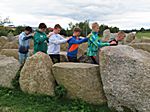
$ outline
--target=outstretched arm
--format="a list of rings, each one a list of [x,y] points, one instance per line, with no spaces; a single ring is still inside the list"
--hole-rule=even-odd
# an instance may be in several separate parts
[[[110,43],[106,42],[97,41],[96,39],[98,38],[95,38],[92,36],[89,38],[92,43],[96,46],[99,47],[110,46]]]
[[[60,44],[65,43],[71,38],[65,38],[60,35],[58,35],[58,39],[56,38],[50,37],[49,39],[49,43],[56,44]]]
[[[88,38],[81,39],[77,40],[73,38],[69,40],[69,43],[74,44],[80,44],[88,41]]]

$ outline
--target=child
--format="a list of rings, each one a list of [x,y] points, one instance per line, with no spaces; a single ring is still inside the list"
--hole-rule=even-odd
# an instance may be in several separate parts
[[[117,46],[119,44],[124,44],[124,40],[126,36],[124,32],[123,31],[119,31],[116,35],[114,34],[115,35],[111,34],[111,37],[109,43],[115,41]]]
[[[19,36],[19,61],[21,66],[26,62],[24,61],[28,58],[26,57],[29,57],[29,45],[30,41],[29,40],[34,36],[31,35],[32,31],[32,28],[28,26],[29,27],[26,27],[24,32],[22,32]]]
[[[85,39],[79,38],[81,31],[81,29],[79,28],[74,28],[74,32],[72,38],[68,40],[68,45],[69,43],[67,55],[69,62],[78,62],[77,58],[78,48],[79,44],[83,44],[81,43],[89,41],[88,40],[88,38],[83,38]]]
[[[103,42],[101,41],[99,35],[98,37],[99,28],[99,24],[95,22],[95,23],[92,24],[92,31],[90,35],[89,34],[88,45],[87,52],[87,56],[90,56],[94,63],[95,64],[99,64],[95,61],[97,60],[95,59],[98,53],[99,48],[106,46],[109,46],[117,43],[115,42],[114,41],[110,43],[106,42]]]
[[[44,24],[46,23],[40,23],[38,28],[38,32],[37,30],[34,36],[34,54],[40,51],[46,53],[47,53],[47,42],[48,38],[45,32],[47,28],[48,27]]]
[[[65,43],[69,40],[69,38],[65,38],[63,37],[59,34],[62,28],[61,27],[59,24],[56,24],[54,27],[53,33],[50,37],[49,39],[48,48],[47,52],[51,58],[54,64],[55,63],[59,63],[60,61],[60,44]]]

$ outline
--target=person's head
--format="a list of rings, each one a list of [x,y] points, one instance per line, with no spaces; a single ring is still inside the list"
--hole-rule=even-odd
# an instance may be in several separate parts
[[[39,31],[44,32],[46,31],[47,27],[45,23],[40,23],[38,29],[39,27]]]
[[[78,35],[79,37],[81,33],[81,29],[77,27],[76,28],[75,26],[73,35],[78,37]]]
[[[121,41],[124,40],[124,39],[126,36],[125,32],[121,31],[120,30],[117,34],[117,41]]]
[[[99,32],[99,24],[97,22],[93,22],[95,23],[92,23],[92,31],[97,32]]]
[[[59,24],[56,24],[54,27],[54,32],[55,34],[59,34],[62,28]]]
[[[28,25],[25,29],[25,30],[26,35],[30,35],[28,34],[32,33],[32,28],[29,26]]]

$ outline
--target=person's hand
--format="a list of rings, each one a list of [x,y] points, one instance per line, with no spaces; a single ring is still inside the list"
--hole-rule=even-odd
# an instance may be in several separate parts
[[[110,41],[110,45],[116,45],[117,44],[116,41],[112,41],[111,43]]]
[[[87,38],[88,38],[93,34],[91,33],[89,34],[88,34]]]
[[[48,38],[52,36],[54,33],[55,32],[50,32],[47,36]]]
[[[36,32],[34,32],[30,35],[34,37],[35,33]]]
[[[67,41],[73,37],[71,36],[66,38],[67,40]]]

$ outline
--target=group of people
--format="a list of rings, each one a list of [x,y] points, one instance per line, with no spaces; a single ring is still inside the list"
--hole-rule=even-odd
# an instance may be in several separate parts
[[[29,45],[30,39],[33,39],[34,41],[34,54],[40,51],[49,55],[53,62],[54,63],[59,63],[60,61],[60,45],[64,43],[68,43],[67,55],[69,63],[70,62],[78,62],[78,61],[77,57],[79,44],[81,44],[87,42],[88,42],[87,55],[88,56],[91,58],[94,64],[97,64],[96,57],[98,53],[99,49],[105,46],[111,46],[118,45],[118,42],[123,40],[125,38],[125,34],[123,31],[119,31],[116,36],[109,38],[107,36],[102,39],[100,38],[98,33],[99,31],[99,24],[96,22],[95,21],[92,25],[92,32],[86,37],[82,38],[80,37],[81,31],[81,29],[77,27],[74,28],[73,35],[70,37],[65,38],[59,34],[62,28],[61,27],[58,23],[54,27],[53,32],[50,32],[48,35],[45,33],[47,28],[46,24],[42,23],[39,24],[38,30],[34,33],[32,33],[32,28],[28,26],[29,27],[26,27],[24,32],[22,32],[19,36],[19,61],[21,65],[23,65],[25,61],[29,56],[29,50],[30,46]]]

